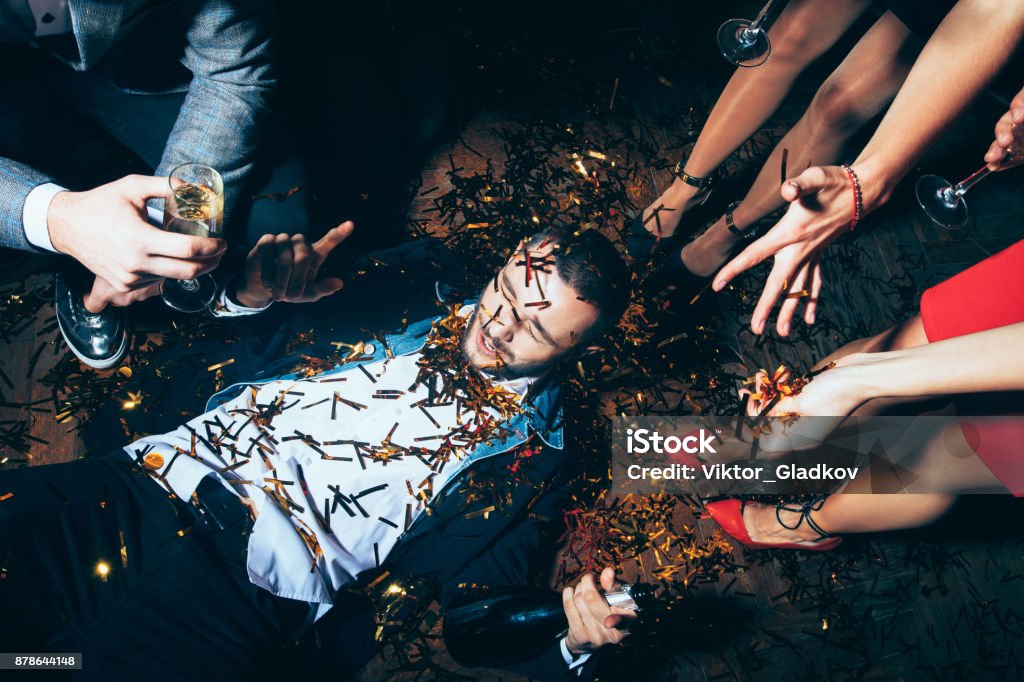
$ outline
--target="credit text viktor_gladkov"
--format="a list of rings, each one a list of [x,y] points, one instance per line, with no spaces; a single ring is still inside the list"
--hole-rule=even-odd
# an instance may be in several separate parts
[[[658,479],[695,480],[699,479],[727,481],[732,480],[755,480],[765,483],[773,483],[779,480],[850,480],[857,476],[860,467],[835,467],[820,462],[809,466],[786,463],[771,467],[731,464],[712,464],[700,462],[699,466],[675,463],[663,466],[646,466],[639,464],[632,464],[627,467],[627,475],[631,480]],[[646,429],[627,429],[627,453],[631,455],[660,454],[672,455],[682,452],[692,455],[717,455],[714,445],[717,435],[712,431],[702,428],[684,436],[662,436],[659,432]]]

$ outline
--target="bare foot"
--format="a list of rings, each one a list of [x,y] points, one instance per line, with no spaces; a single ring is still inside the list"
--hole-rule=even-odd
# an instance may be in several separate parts
[[[821,539],[819,535],[805,523],[801,523],[795,530],[791,530],[781,525],[776,517],[775,506],[752,502],[745,505],[743,511],[743,518],[745,527],[751,539],[756,542],[768,544],[796,543],[812,545]],[[779,514],[787,526],[795,526],[799,521],[800,513],[782,510]]]

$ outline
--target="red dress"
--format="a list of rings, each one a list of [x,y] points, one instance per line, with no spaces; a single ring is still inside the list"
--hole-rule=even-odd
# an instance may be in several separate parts
[[[921,318],[929,343],[1024,321],[1024,241],[1021,241],[924,292],[921,302]],[[997,423],[962,423],[964,437],[979,457],[998,479],[1016,496],[1024,496],[1024,419],[1017,415]],[[1006,348],[1007,353],[1023,353],[1024,348]]]

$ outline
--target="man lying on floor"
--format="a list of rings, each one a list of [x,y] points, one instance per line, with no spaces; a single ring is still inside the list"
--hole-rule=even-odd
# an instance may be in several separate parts
[[[522,584],[530,577],[531,558],[542,552],[545,526],[559,516],[565,455],[556,365],[582,353],[619,319],[628,299],[628,272],[611,243],[591,230],[575,237],[545,232],[522,244],[482,291],[476,303],[454,308],[448,316],[412,324],[383,342],[356,346],[346,363],[314,376],[289,375],[229,388],[210,399],[206,412],[170,433],[146,437],[110,455],[54,465],[0,471],[0,641],[6,651],[83,652],[84,677],[100,679],[260,679],[281,663],[285,646],[316,626],[322,647],[346,663],[333,670],[337,678],[372,656],[373,619],[364,602],[349,597],[387,571],[389,580],[426,579],[440,586],[442,604],[464,583],[494,586]],[[317,278],[318,263],[352,231],[346,223],[311,247],[300,237],[261,240],[221,298],[224,314],[255,313],[277,301],[311,301],[338,290],[341,281]],[[570,632],[519,671],[552,680],[589,673],[588,652],[623,638],[615,627],[630,612],[609,609],[591,575],[564,596]]]

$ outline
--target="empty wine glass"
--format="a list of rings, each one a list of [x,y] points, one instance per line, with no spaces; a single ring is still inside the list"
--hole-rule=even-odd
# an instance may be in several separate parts
[[[732,19],[725,22],[719,28],[717,38],[720,50],[724,58],[738,67],[755,67],[765,63],[771,51],[771,44],[766,31],[762,25],[775,0],[769,0],[762,8],[754,20]]]
[[[935,175],[925,175],[918,180],[915,187],[916,197],[920,206],[933,222],[952,231],[961,229],[966,225],[969,214],[964,194],[993,171],[986,165],[976,171],[956,184],[951,183],[943,178]],[[1014,152],[1007,148],[1005,160],[1016,156]]]

